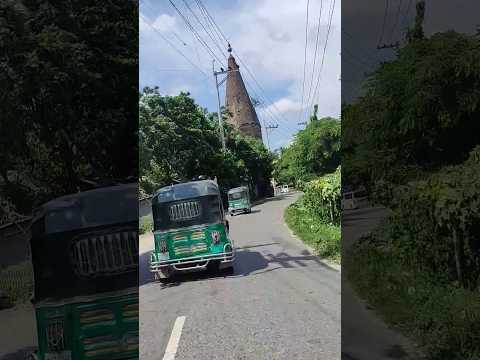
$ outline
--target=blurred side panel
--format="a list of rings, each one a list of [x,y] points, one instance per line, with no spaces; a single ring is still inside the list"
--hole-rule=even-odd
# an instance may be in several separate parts
[[[342,0],[342,157],[342,359],[473,359],[479,357],[480,313],[479,283],[480,269],[480,209],[478,202],[480,194],[480,70],[479,4],[475,1],[378,0],[367,2]]]
[[[138,2],[130,0],[81,1],[6,0],[0,3],[0,321],[0,359],[138,359],[138,21]]]

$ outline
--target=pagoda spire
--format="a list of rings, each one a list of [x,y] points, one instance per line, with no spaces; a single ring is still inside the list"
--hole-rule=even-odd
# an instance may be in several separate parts
[[[228,48],[229,55],[228,62],[228,71],[226,87],[226,98],[225,102],[228,113],[227,122],[243,134],[256,138],[262,141],[261,127],[254,107],[252,103],[239,70],[239,67],[235,59],[232,54],[232,49],[229,43]]]

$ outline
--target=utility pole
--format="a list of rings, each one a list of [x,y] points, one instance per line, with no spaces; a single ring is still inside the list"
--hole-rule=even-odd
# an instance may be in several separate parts
[[[221,112],[221,106],[219,90],[220,86],[227,80],[227,76],[225,76],[219,83],[218,78],[218,76],[221,75],[227,74],[231,72],[239,71],[238,69],[232,70],[231,69],[225,70],[221,67],[221,71],[215,71],[215,60],[213,60],[212,64],[213,74],[215,78],[215,85],[217,93],[218,111],[218,122],[220,134],[220,137],[222,145],[222,149],[225,151],[226,148],[224,134],[223,124]]]
[[[269,136],[269,130],[272,130],[278,128],[278,124],[276,125],[271,125],[265,126],[265,130],[267,139],[267,145],[269,150],[271,151],[270,147]]]
[[[220,138],[222,146],[222,150],[225,151],[226,149],[224,134],[223,124],[221,111],[221,107],[219,90],[219,86],[224,82],[226,78],[219,84],[218,79],[218,75],[220,75],[226,73],[225,71],[216,72],[215,69],[215,60],[213,60],[212,65],[213,72],[215,79],[215,85],[217,93],[218,109],[218,121],[220,136]]]

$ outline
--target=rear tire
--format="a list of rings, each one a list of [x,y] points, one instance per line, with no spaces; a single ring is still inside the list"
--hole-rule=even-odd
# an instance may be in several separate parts
[[[217,273],[219,272],[220,262],[217,260],[213,261],[210,261],[207,266],[207,270],[212,273]]]
[[[226,275],[233,275],[235,270],[233,265],[230,266],[224,269],[223,270]]]

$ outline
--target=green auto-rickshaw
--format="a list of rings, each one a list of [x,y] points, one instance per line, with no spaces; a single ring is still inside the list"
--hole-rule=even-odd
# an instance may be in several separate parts
[[[251,213],[251,203],[250,199],[249,190],[245,185],[241,187],[233,188],[228,191],[228,202],[229,206],[228,210],[231,216],[240,213]]]
[[[217,184],[211,180],[202,180],[173,185],[162,188],[152,197],[152,208],[154,227],[154,249],[151,254],[150,268],[157,280],[165,281],[176,272],[202,270],[208,268],[233,270],[234,250],[233,244],[228,235],[228,222],[225,218],[220,191]]]
[[[138,322],[138,184],[127,184],[87,191],[58,198],[43,205],[35,211],[32,226],[31,246],[34,275],[34,295],[33,302],[35,309],[38,339],[38,351],[30,354],[30,358],[44,360],[82,360],[139,359]]]

